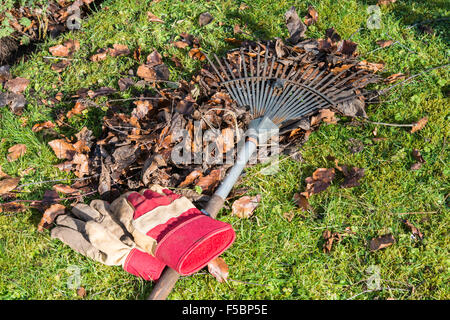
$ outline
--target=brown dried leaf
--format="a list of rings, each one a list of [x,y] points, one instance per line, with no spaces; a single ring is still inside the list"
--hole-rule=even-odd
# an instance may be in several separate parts
[[[227,264],[225,262],[223,258],[219,257],[217,257],[209,262],[208,265],[208,270],[212,276],[213,275],[219,282],[227,281],[227,280],[229,273],[229,268]]]
[[[49,52],[54,56],[59,57],[68,57],[69,55],[69,48],[62,44],[58,44],[60,45],[56,45],[49,48]]]
[[[328,230],[324,230],[324,231],[322,234],[322,236],[325,241],[325,242],[323,245],[323,250],[325,253],[329,253],[330,252],[332,248],[333,242],[337,242],[341,240],[341,236],[340,234],[336,232],[332,233]]]
[[[53,222],[57,216],[65,213],[65,208],[63,205],[59,204],[53,204],[47,209],[45,211],[38,225],[38,231],[41,232],[45,229],[47,229]]]
[[[380,40],[376,41],[377,44],[378,45],[383,48],[387,47],[393,44],[393,40]]]
[[[406,227],[410,230],[413,235],[418,237],[421,241],[423,239],[423,235],[417,227],[416,227],[410,222],[406,219],[402,220],[402,221]]]
[[[87,110],[87,105],[81,102],[82,101],[77,101],[72,109],[68,111],[66,115],[69,120],[73,115],[77,115],[82,114],[82,113],[86,108]]]
[[[93,55],[90,58],[91,61],[96,62],[104,60],[107,58],[107,51],[103,49],[104,50],[100,50],[100,52]]]
[[[304,211],[307,211],[311,209],[311,207],[307,198],[303,195],[299,193],[295,193],[293,197],[293,199],[296,205]]]
[[[136,106],[137,107],[132,110],[131,115],[133,116],[140,120],[144,118],[148,113],[149,111],[153,109],[153,107],[150,101],[148,100],[138,100],[133,102]]]
[[[30,82],[30,80],[24,78],[18,77],[7,81],[4,88],[16,94],[21,93],[26,89]]]
[[[1,212],[18,213],[23,212],[27,209],[26,208],[23,203],[15,202],[11,202],[7,203],[0,203],[0,214]]]
[[[196,60],[202,61],[206,59],[206,56],[198,48],[194,48],[190,50],[188,54],[189,54],[190,57]]]
[[[253,213],[257,206],[258,206],[261,199],[261,197],[259,194],[253,197],[248,196],[244,196],[241,198],[235,201],[232,206],[232,215],[236,216],[239,218],[249,218]]]
[[[108,51],[109,55],[113,57],[121,56],[125,55],[129,55],[131,53],[127,45],[119,44],[113,44],[113,48],[109,48]]]
[[[378,0],[378,5],[388,5],[396,2],[396,0]]]
[[[211,171],[209,175],[205,176],[199,178],[196,184],[196,186],[197,186],[201,187],[203,191],[211,191],[217,186],[220,181],[221,177],[221,169],[216,169]]]
[[[78,195],[81,193],[80,190],[75,189],[67,185],[61,184],[57,184],[53,186],[53,189],[58,192],[68,195]]]
[[[287,28],[289,32],[290,37],[286,40],[294,44],[296,44],[303,38],[307,28],[303,22],[300,19],[298,15],[294,6],[292,6],[285,14],[285,19]]]
[[[411,133],[413,133],[420,130],[424,128],[424,127],[428,121],[428,117],[421,118],[418,122],[414,123],[412,128],[410,132]]]
[[[200,26],[204,26],[210,23],[214,20],[214,18],[209,12],[205,12],[205,13],[200,14],[198,22]]]
[[[370,251],[375,251],[389,246],[395,243],[395,239],[392,234],[388,234],[375,238],[374,238],[370,240],[369,247]]]
[[[137,71],[137,75],[147,81],[158,80],[162,80],[167,81],[169,78],[169,70],[165,64],[160,64],[152,66],[150,65],[145,64],[140,66],[139,66]]]
[[[149,22],[155,22],[164,23],[164,21],[149,11],[148,13],[147,11],[147,17]]]
[[[309,26],[317,22],[318,18],[318,13],[316,9],[312,6],[309,6],[308,9],[308,15],[304,17],[304,22],[306,26]]]
[[[5,178],[1,180],[0,181],[0,195],[5,194],[15,189],[20,181],[20,177],[16,177],[18,178]]]
[[[359,180],[365,175],[365,171],[364,168],[353,167],[345,166],[347,165],[338,166],[337,161],[336,159],[336,168],[343,173],[345,177],[344,181],[341,185],[341,188],[347,188],[359,186],[360,184]]]
[[[8,149],[8,151],[7,160],[10,162],[17,160],[19,157],[23,156],[26,152],[27,148],[25,144],[16,144]]]
[[[307,184],[306,191],[299,193],[307,198],[309,198],[312,194],[316,194],[323,191],[329,187],[335,175],[335,171],[334,168],[326,169],[328,168],[319,168],[314,171],[312,176],[305,179]]]
[[[191,184],[198,178],[203,176],[203,173],[199,170],[194,170],[187,175],[184,181],[180,183],[178,187],[181,188],[183,188]]]
[[[398,80],[404,79],[406,76],[405,74],[401,73],[396,73],[391,75],[385,79],[385,82],[390,83],[392,83]]]
[[[366,60],[362,60],[357,66],[361,69],[367,70],[375,73],[384,69],[385,64],[383,63],[375,63],[367,62]]]
[[[316,116],[312,116],[311,119],[311,126],[314,126],[320,123],[322,120],[327,123],[332,124],[336,124],[338,120],[335,115],[335,112],[330,110],[331,109],[321,109],[318,115]]]
[[[72,160],[76,152],[76,150],[73,146],[73,145],[67,142],[66,140],[62,139],[56,139],[49,142],[48,143],[54,152],[55,154],[58,159],[65,159]]]
[[[78,296],[82,298],[84,298],[86,295],[86,291],[84,287],[80,287],[76,289],[77,296]]]

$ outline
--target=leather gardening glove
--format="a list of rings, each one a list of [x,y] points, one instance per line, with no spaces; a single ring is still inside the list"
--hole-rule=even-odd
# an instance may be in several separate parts
[[[158,185],[152,185],[150,189],[139,192],[128,192],[111,203],[111,208],[115,216],[126,228],[128,232],[132,234],[137,245],[183,275],[193,274],[229,247],[235,238],[235,233],[229,224],[210,218],[201,212],[186,198]]]
[[[146,280],[158,280],[165,266],[165,265],[154,257],[139,249],[132,237],[120,223],[113,217],[109,203],[101,200],[93,200],[90,205],[82,204],[77,204],[72,210],[74,217],[67,215],[61,215],[57,217],[56,222],[57,226],[51,230],[51,238],[57,238],[77,252],[83,255],[93,259],[106,265],[121,265],[125,271],[129,272]]]

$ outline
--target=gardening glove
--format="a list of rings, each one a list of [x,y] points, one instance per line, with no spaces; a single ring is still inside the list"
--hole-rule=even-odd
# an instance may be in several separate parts
[[[128,192],[111,203],[112,211],[134,237],[135,241],[139,246],[143,247],[161,261],[182,275],[189,275],[203,268],[210,261],[218,256],[232,244],[235,238],[235,232],[229,224],[211,218],[205,215],[192,204],[188,199],[158,185],[153,185],[150,189],[139,192]]]
[[[110,203],[100,200],[93,200],[90,205],[82,204],[77,204],[72,210],[74,217],[67,215],[61,215],[57,217],[56,222],[57,226],[51,230],[51,238],[57,238],[77,252],[83,255],[93,259],[106,265],[121,265],[125,271],[140,277],[146,280],[158,280],[165,266],[165,265],[154,257],[146,253],[138,248],[130,235],[123,226],[118,223],[111,213]]]

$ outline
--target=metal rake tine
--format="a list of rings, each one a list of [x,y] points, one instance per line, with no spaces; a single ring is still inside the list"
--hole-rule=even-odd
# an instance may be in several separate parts
[[[256,86],[256,93],[255,97],[256,101],[255,100],[255,105],[256,111],[255,109],[256,114],[259,114],[260,110],[260,106],[259,104],[260,98],[259,100],[260,94],[260,89],[261,81],[257,81]],[[260,75],[260,47],[258,44],[257,59],[257,64],[256,73],[256,77],[259,77]]]
[[[349,83],[348,85],[344,86],[340,87],[342,88],[337,88],[333,90],[328,90],[328,92],[334,94],[332,95],[337,95],[343,91],[349,88],[356,89],[360,88],[359,87],[355,87],[354,88],[353,83]],[[367,78],[370,78],[371,76],[372,75],[368,74],[362,77],[363,78],[357,79],[360,81]],[[348,79],[346,81],[350,80],[353,77],[348,77]]]
[[[209,56],[205,54],[206,57],[209,63],[213,68],[216,73],[219,77],[222,82],[224,82],[225,81],[216,67],[209,57]]]
[[[289,95],[287,101],[284,97],[283,99],[280,103],[280,109],[283,104],[285,106],[284,107],[280,114],[284,114],[288,111],[286,106],[288,105],[291,106],[295,100],[299,99],[305,91],[307,91],[306,96],[306,97],[310,95],[311,91],[301,87],[298,87],[296,92],[295,90],[290,96]],[[317,73],[312,82],[316,81],[316,80],[323,72],[324,71],[320,72],[320,68],[318,65],[314,70],[314,71],[309,74],[305,80],[307,83],[312,76],[312,75],[316,73],[317,69]],[[306,84],[303,85],[307,86]]]
[[[230,94],[234,100],[239,102],[239,100],[235,94],[234,90],[230,89],[230,85],[228,83],[224,83],[225,87],[226,85],[227,90]],[[218,57],[214,53],[214,56],[221,69],[224,73],[226,76],[227,81],[230,80],[231,80],[228,75],[225,69],[221,63]],[[231,69],[230,72],[232,75]]]
[[[231,86],[232,86],[233,93],[238,97],[238,101],[241,106],[245,106],[245,103],[242,96],[241,95],[241,91],[239,87],[237,86],[236,82],[232,82]],[[224,59],[224,62],[227,68],[232,76],[233,80],[237,79],[236,78],[231,68],[226,59]],[[238,93],[235,92],[234,88],[236,88],[236,89]]]
[[[263,103],[262,114],[265,114],[266,112],[266,106],[267,108],[269,98],[271,97],[273,92],[273,88],[271,86],[267,85],[266,86],[265,91],[263,99]],[[275,56],[272,56],[271,66],[270,67],[268,76],[269,80],[272,76],[273,67],[275,62]],[[266,98],[267,96],[267,100]]]
[[[269,44],[268,40],[266,44],[266,50],[264,60],[264,64],[262,80],[261,82],[262,82],[261,86],[262,88],[262,92],[260,96],[260,102],[259,100],[260,110],[258,116],[262,116],[264,114],[265,106],[265,99],[267,92],[267,86],[265,85],[266,81],[267,71],[267,65],[268,53],[269,49],[268,48]]]
[[[271,97],[270,98],[267,108],[267,114],[269,114],[269,118],[273,111],[273,110],[276,106],[276,102],[282,94],[282,92],[278,94],[277,95],[277,91],[274,89]],[[275,76],[276,78],[280,78],[284,80],[285,75],[288,68],[288,67],[289,66],[285,65],[283,69],[282,73],[279,77],[278,74],[280,72],[278,72],[280,68],[277,69],[277,73]],[[284,82],[283,85],[284,87]]]
[[[251,98],[253,110],[253,114],[256,114],[256,103],[255,98],[256,100],[255,89],[254,72],[254,68],[252,56],[249,54],[249,55],[250,75],[252,92],[252,100]],[[249,45],[248,49],[248,53],[249,52],[251,51],[251,47]]]
[[[241,47],[240,52],[241,58],[241,62],[243,66],[245,81],[247,91],[246,98],[249,107],[252,112],[251,99],[250,101],[251,94],[248,81],[247,69],[246,67],[245,58],[243,54],[243,50]]]

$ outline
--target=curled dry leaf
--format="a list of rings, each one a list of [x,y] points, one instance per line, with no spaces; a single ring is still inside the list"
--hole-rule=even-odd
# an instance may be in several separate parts
[[[10,176],[4,172],[3,171],[1,165],[0,168],[0,179],[2,179],[8,177]]]
[[[229,273],[229,268],[227,264],[225,262],[223,258],[219,257],[217,257],[209,262],[208,265],[208,270],[212,276],[213,275],[219,282],[227,281],[227,280]]]
[[[412,153],[413,158],[417,161],[411,166],[411,170],[417,170],[421,168],[422,164],[426,162],[422,156],[419,150],[415,149],[414,149]]]
[[[293,199],[296,205],[304,211],[307,211],[312,208],[311,207],[307,198],[303,195],[299,193],[295,193],[293,197]]]
[[[360,184],[359,180],[365,175],[365,171],[364,168],[352,167],[347,166],[345,165],[339,166],[336,159],[336,168],[343,173],[345,178],[343,183],[341,184],[341,188],[347,188],[359,186]]]
[[[304,24],[307,26],[309,26],[317,22],[318,18],[318,13],[316,9],[312,6],[309,6],[308,9],[308,14],[304,19]]]
[[[41,232],[45,229],[47,229],[53,222],[57,216],[65,213],[65,207],[62,205],[57,203],[52,205],[47,209],[46,209],[41,220],[38,225],[38,231]]]
[[[47,121],[42,123],[38,123],[34,125],[33,124],[32,131],[34,132],[38,132],[44,129],[48,129],[56,127],[55,126],[55,124],[50,121]]]
[[[82,101],[77,101],[72,109],[67,112],[67,118],[69,119],[74,115],[78,115],[82,113],[86,108],[87,110],[87,105],[81,102]]]
[[[326,253],[330,252],[332,248],[332,246],[335,241],[337,242],[341,240],[341,235],[337,232],[331,233],[331,231],[327,230],[325,230],[322,235],[322,236],[325,241],[325,242],[323,245],[323,251]]]
[[[198,178],[203,176],[202,172],[199,170],[194,170],[186,176],[185,180],[179,184],[178,188],[183,188],[191,184]]]
[[[421,241],[423,239],[423,235],[417,227],[416,227],[410,222],[406,219],[402,220],[403,224],[410,230],[413,235],[414,236],[418,237]]]
[[[214,189],[218,184],[220,182],[222,171],[221,169],[216,169],[209,172],[211,173],[206,176],[200,177],[195,185],[201,187],[203,191],[210,191]]]
[[[375,251],[389,246],[395,243],[395,239],[392,234],[388,234],[378,237],[374,238],[370,240],[369,247],[370,251]]]
[[[308,198],[313,194],[316,194],[323,191],[329,187],[335,175],[335,171],[334,168],[326,169],[328,168],[319,168],[314,171],[312,176],[305,179],[306,183],[307,183],[306,190],[300,194]]]
[[[17,160],[17,159],[25,154],[27,150],[27,148],[25,144],[16,144],[8,149],[7,161],[8,160],[10,162]]]
[[[188,54],[189,54],[190,57],[196,60],[203,61],[207,58],[206,57],[198,48],[194,48],[190,50]]]
[[[238,217],[239,218],[249,218],[253,213],[257,206],[258,206],[261,199],[261,197],[259,194],[253,197],[248,196],[244,196],[241,198],[235,201],[232,206],[232,215],[234,215]]]
[[[0,181],[0,195],[6,194],[16,188],[19,182],[20,182],[20,178],[18,177],[16,178],[4,178],[1,180]]]
[[[428,117],[421,118],[418,122],[414,123],[412,128],[410,132],[411,133],[413,133],[418,131],[424,128],[426,124],[428,121]]]

